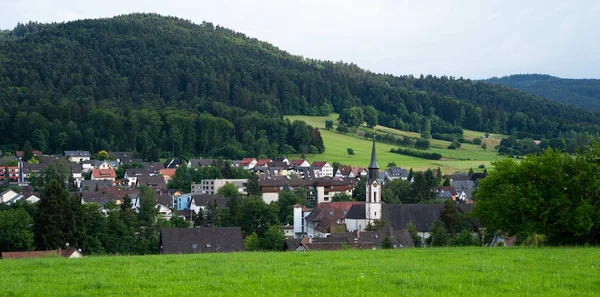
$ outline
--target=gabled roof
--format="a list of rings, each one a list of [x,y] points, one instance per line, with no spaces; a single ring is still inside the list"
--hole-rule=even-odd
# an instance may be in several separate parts
[[[333,227],[337,226],[337,221],[345,218],[346,215],[352,206],[359,204],[364,204],[364,202],[325,202],[317,205],[309,215],[305,218],[306,220],[318,223],[315,229],[321,232],[328,232],[329,227]]]
[[[160,172],[161,175],[166,176],[173,177],[175,175],[176,169],[166,168],[165,169],[161,169]]]
[[[92,176],[96,178],[116,178],[116,173],[114,169],[92,169]]]
[[[85,190],[86,186],[88,190],[91,191],[95,190],[96,186],[98,189],[111,188],[113,187],[113,181],[107,180],[82,180],[81,183],[80,188]]]
[[[243,158],[239,164],[238,162],[238,166],[248,166],[257,159],[253,158],[244,158],[244,160]]]
[[[292,167],[300,166],[306,162],[309,163],[306,160],[302,159],[296,159],[291,161],[290,162],[289,164],[291,168]],[[309,164],[310,166],[310,163]]]
[[[341,165],[338,167],[338,171],[342,176],[347,177],[351,172],[352,174],[352,167],[345,165]],[[336,173],[337,175],[337,172]]]
[[[217,252],[223,252],[242,251],[244,247],[242,235],[240,227],[205,227],[201,228],[174,228],[162,229],[160,235],[161,253],[166,254],[181,254],[194,253]]]
[[[164,168],[176,168],[183,164],[183,161],[180,159],[174,158],[176,159],[170,159],[166,160],[164,164],[163,165]]]
[[[166,183],[163,177],[161,176],[138,176],[137,181],[137,186],[140,187],[145,186],[149,186],[157,190],[166,190]]]
[[[408,172],[407,170],[400,167],[389,167],[387,171],[389,176],[392,177],[408,177]]]
[[[273,161],[270,159],[260,159],[258,160],[257,161],[256,166],[265,166],[269,163]]]
[[[443,204],[382,204],[382,218],[385,222],[386,227],[390,227],[396,230],[407,230],[407,226],[410,221],[416,226],[418,232],[429,232],[434,221],[439,218],[440,213],[443,207]]]
[[[463,181],[470,180],[470,178],[467,174],[461,173],[457,173],[459,174],[454,174],[450,175],[450,179],[454,182],[455,181]]]
[[[452,186],[457,192],[461,190],[471,190],[475,188],[475,185],[473,181],[471,180],[456,180],[452,182]]]
[[[89,151],[64,151],[66,157],[91,157],[91,155]]]
[[[347,213],[345,217],[347,219],[366,219],[366,209],[365,204],[356,204],[351,207]]]
[[[217,207],[220,208],[224,208],[226,207],[227,199],[222,195],[217,194],[213,195],[207,194],[195,194],[190,196],[193,198],[196,206],[201,206],[205,207],[208,205],[209,201],[214,201],[217,203]]]
[[[286,169],[290,166],[285,162],[278,161],[274,161],[266,164],[267,167],[272,168],[277,168]]]
[[[212,166],[212,164],[217,160],[213,159],[191,159],[189,162],[191,168],[195,168],[208,167]]]
[[[323,168],[325,166],[329,164],[327,161],[314,161],[311,165],[311,167]]]
[[[90,191],[88,192],[82,192],[81,195],[82,201],[85,203],[95,203],[101,206],[102,206],[108,202],[113,201],[118,201],[117,196],[113,193],[109,192],[97,191]]]

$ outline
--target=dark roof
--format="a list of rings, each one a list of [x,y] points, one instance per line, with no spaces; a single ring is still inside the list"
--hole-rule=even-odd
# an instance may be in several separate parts
[[[125,173],[128,177],[141,176],[149,176],[149,175],[154,173],[156,171],[145,168],[128,168],[130,169],[126,169]]]
[[[347,213],[345,218],[348,219],[366,219],[366,211],[365,204],[355,204],[357,205],[353,205]]]
[[[185,219],[189,221],[191,220],[195,220],[197,216],[197,213],[193,210],[174,210],[174,214],[178,216],[184,217]]]
[[[391,237],[393,244],[397,247],[414,247],[414,243],[410,234],[407,230],[394,230],[389,233],[391,233]]]
[[[137,186],[141,187],[144,186],[149,186],[156,190],[166,190],[166,183],[163,177],[161,176],[138,176],[137,181]]]
[[[163,192],[157,193],[156,197],[157,199],[157,203],[163,204],[164,205],[168,207],[172,207],[172,202],[171,197],[167,191]]]
[[[472,179],[466,174],[462,173],[461,173],[456,174],[450,175],[450,177],[452,180],[453,181],[463,181]]]
[[[91,155],[89,151],[64,151],[65,155],[65,156],[70,157],[90,157]]]
[[[89,192],[82,192],[81,195],[83,202],[88,203],[95,203],[101,206],[102,206],[108,202],[117,200],[117,196],[113,193],[109,192],[93,191]]]
[[[163,165],[164,169],[165,168],[173,169],[178,167],[184,162],[180,159],[167,159]]]
[[[387,170],[390,177],[408,177],[408,172],[407,170],[400,167],[391,167]]]
[[[216,201],[218,209],[219,208],[225,208],[226,206],[227,200],[223,195],[215,194],[217,195],[201,194],[193,194],[195,195],[191,195],[195,202],[196,206],[207,206],[209,201]]]
[[[267,167],[271,168],[275,167],[276,168],[286,168],[286,170],[289,166],[286,162],[278,161],[273,161],[273,162],[266,163]]]
[[[376,147],[375,136],[373,139],[372,151],[371,155],[371,159],[370,163],[368,167],[370,169],[379,169],[379,165],[377,164],[376,157]]]
[[[89,191],[94,191],[97,185],[99,189],[105,188],[109,188],[113,187],[113,181],[107,180],[82,180],[81,183],[80,188],[84,190],[87,185]]]
[[[460,191],[462,189],[467,189],[471,190],[474,189],[475,186],[473,181],[471,180],[456,180],[452,182],[453,189],[454,188],[457,192]]]
[[[191,166],[189,167],[194,168],[207,167],[212,166],[212,164],[217,160],[213,159],[192,159],[189,161]]]
[[[390,227],[396,230],[407,230],[407,226],[410,221],[416,226],[418,232],[429,232],[434,221],[439,218],[440,213],[443,207],[443,204],[382,204],[382,218],[385,222],[386,227]]]
[[[315,229],[323,233],[328,232],[338,226],[338,220],[344,219],[346,215],[352,206],[356,204],[364,204],[364,202],[325,202],[317,205],[309,215],[304,218],[308,221],[317,222]]]
[[[243,239],[240,227],[205,227],[201,228],[170,228],[161,230],[160,245],[161,243],[161,253],[168,254],[201,253],[208,252],[224,252],[239,251],[243,250]]]

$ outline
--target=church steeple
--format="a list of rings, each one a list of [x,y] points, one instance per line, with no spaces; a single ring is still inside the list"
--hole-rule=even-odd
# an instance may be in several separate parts
[[[368,166],[369,178],[370,180],[379,178],[379,165],[377,164],[376,157],[376,147],[375,138],[374,136],[373,141],[370,165]]]

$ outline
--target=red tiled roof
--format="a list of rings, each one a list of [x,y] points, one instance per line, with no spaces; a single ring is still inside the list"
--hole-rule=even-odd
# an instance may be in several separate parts
[[[327,164],[329,163],[325,161],[314,161],[311,165],[311,166],[316,167],[322,168],[323,167]]]
[[[94,176],[96,178],[116,178],[116,173],[114,169],[92,169],[92,176]]]
[[[175,175],[176,169],[161,169],[160,172],[161,175],[166,176],[164,175],[171,177],[173,177]]]
[[[289,165],[292,167],[294,166],[298,166],[303,164],[306,160],[302,159],[298,159],[300,160],[294,160],[290,161]]]
[[[268,162],[269,163],[273,161],[270,159],[261,159],[257,161],[256,166],[266,166]]]
[[[241,166],[247,166],[255,160],[255,158],[245,158],[238,164]]]

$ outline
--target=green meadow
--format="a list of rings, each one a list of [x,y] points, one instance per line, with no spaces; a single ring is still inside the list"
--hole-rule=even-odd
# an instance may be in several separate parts
[[[489,149],[483,150],[480,145],[464,144],[457,150],[447,149],[451,142],[440,140],[430,139],[431,147],[428,151],[442,154],[443,158],[439,160],[430,160],[392,153],[389,150],[398,146],[382,143],[377,143],[377,155],[379,166],[384,169],[388,163],[393,162],[402,167],[421,171],[429,168],[436,169],[440,167],[444,173],[453,173],[459,171],[468,171],[471,167],[476,171],[481,171],[478,166],[483,165],[488,169],[492,162],[504,158],[496,154],[494,148],[504,136],[499,134],[491,134],[489,138],[481,140],[486,143]],[[301,120],[314,127],[319,128],[327,150],[323,154],[305,155],[311,161],[317,161],[322,160],[355,166],[366,167],[370,160],[372,141],[353,135],[340,134],[336,131],[325,130],[325,120],[333,120],[336,127],[338,114],[331,114],[327,116],[286,116],[290,121]],[[386,133],[398,136],[420,137],[419,133],[398,130],[378,125],[373,129],[362,126],[358,128],[367,132]],[[468,130],[464,130],[464,138],[471,139],[482,136],[486,133]],[[347,153],[347,148],[353,148],[355,155],[350,157]],[[292,155],[291,158],[297,158],[301,155]]]
[[[324,252],[286,252],[177,255],[90,257],[78,259],[50,258],[40,259],[0,260],[0,296],[598,296],[600,289],[600,249],[596,248],[441,248],[378,250],[355,250]]]

